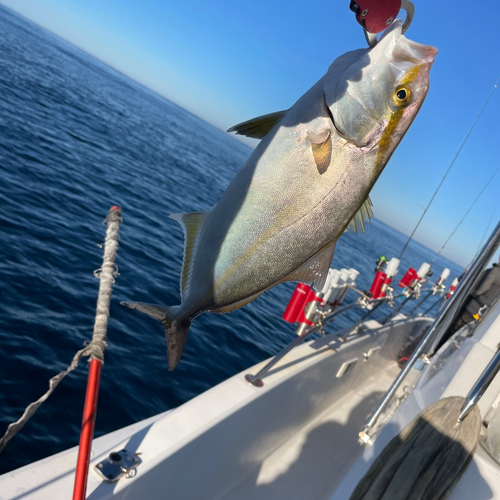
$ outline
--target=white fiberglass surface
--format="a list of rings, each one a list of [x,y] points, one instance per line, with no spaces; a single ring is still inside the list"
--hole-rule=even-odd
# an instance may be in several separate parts
[[[290,440],[264,460],[242,483],[222,498],[226,500],[238,499],[245,500],[280,500],[327,499],[355,460],[360,456],[363,450],[358,442],[358,433],[386,390],[390,385],[399,371],[395,363],[347,395],[317,419],[294,435]]]
[[[472,336],[461,338],[458,332],[458,339],[450,338],[436,354],[429,365],[423,367],[422,374],[412,392],[399,407],[376,438],[374,444],[365,448],[362,454],[346,474],[342,482],[332,496],[330,500],[344,500],[350,497],[353,489],[388,442],[416,417],[425,408],[439,399],[452,396],[466,396],[496,352],[500,337],[500,306],[497,305],[472,332]],[[478,444],[472,462],[451,493],[449,500],[486,500],[491,499],[500,500],[500,466],[493,458],[495,451],[491,452],[485,445]],[[497,374],[479,401],[478,407],[484,419],[489,414],[489,421],[492,426],[492,441],[490,445],[493,450],[497,450],[498,424],[495,407],[500,399],[500,374]]]
[[[394,359],[408,335],[426,326],[430,320],[418,319],[381,328],[377,322],[368,322],[364,334],[345,343],[340,342],[335,335],[329,335],[299,347],[278,363],[264,379],[264,387],[258,388],[247,383],[243,377],[247,372],[256,373],[261,364],[231,378],[171,412],[95,440],[91,468],[111,452],[124,448],[133,453],[140,453],[142,462],[133,478],[120,480],[114,484],[106,484],[91,470],[88,483],[88,498],[93,500],[110,499],[134,499],[163,500],[167,495],[170,500],[280,498],[326,498],[360,449],[357,443],[357,433],[385,390],[393,379]],[[0,477],[0,491],[5,500],[71,498],[76,450],[72,449],[38,463]],[[357,358],[357,363],[340,377],[339,372],[343,364]],[[305,492],[308,477],[316,478],[309,496]]]

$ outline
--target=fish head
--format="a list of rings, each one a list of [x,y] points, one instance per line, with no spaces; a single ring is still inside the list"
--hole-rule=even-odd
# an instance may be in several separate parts
[[[401,21],[396,21],[387,31],[374,48],[355,51],[348,53],[334,61],[325,76],[324,85],[325,100],[337,131],[352,147],[373,149],[378,146],[383,167],[411,124],[426,97],[429,86],[429,72],[438,51],[434,47],[420,44],[407,39],[402,33]]]

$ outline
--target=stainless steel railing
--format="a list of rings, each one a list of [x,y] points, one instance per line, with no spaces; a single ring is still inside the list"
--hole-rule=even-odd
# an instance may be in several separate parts
[[[361,299],[352,303],[338,308],[331,312],[326,314],[320,319],[318,324],[310,327],[298,336],[287,346],[275,356],[255,375],[249,374],[245,375],[245,379],[254,386],[259,387],[263,387],[263,377],[282,359],[294,348],[304,341],[308,337],[314,333],[320,331],[325,325],[336,317],[356,307],[361,307]],[[340,338],[346,342],[347,336],[364,321],[379,307],[384,303],[391,301],[401,296],[402,294],[395,297],[386,297],[364,301],[364,307],[373,304],[373,308],[357,322]]]
[[[467,395],[460,414],[458,418],[458,422],[462,422],[479,400],[487,389],[497,374],[500,370],[500,344],[498,344],[496,352],[476,382]]]
[[[262,387],[263,383],[262,379],[269,371],[275,365],[295,347],[305,340],[309,336],[318,331],[328,322],[332,320],[336,317],[359,305],[357,302],[353,302],[353,303],[340,307],[331,313],[325,316],[323,320],[319,323],[311,327],[298,336],[287,346],[279,353],[275,356],[255,375],[248,374],[244,376],[248,382],[257,387]]]
[[[500,221],[478,256],[474,261],[469,271],[459,285],[454,295],[450,298],[425,335],[375,410],[366,423],[362,433],[365,437],[373,427],[380,416],[413,366],[416,360],[420,358],[424,353],[431,354],[451,324],[459,309],[467,298],[472,289],[478,281],[482,272],[500,245]]]

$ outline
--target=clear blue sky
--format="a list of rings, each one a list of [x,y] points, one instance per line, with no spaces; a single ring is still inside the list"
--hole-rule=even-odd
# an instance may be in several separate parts
[[[334,58],[343,53],[366,45],[362,32],[348,8],[349,0],[336,1],[312,0],[308,3],[278,0],[255,0],[251,2],[184,0],[175,2],[162,0],[0,0],[0,2],[222,129],[257,115],[288,108],[323,75]],[[407,234],[411,231],[500,75],[500,41],[493,7],[470,1],[439,2],[435,0],[414,0],[417,13],[407,36],[415,41],[436,46],[440,50],[431,73],[431,88],[425,104],[406,137],[386,168],[372,194],[375,216]],[[416,235],[417,240],[433,249],[439,249],[499,164],[500,112],[500,88],[495,94]],[[500,218],[500,172],[442,253],[464,266],[472,258],[494,210],[493,227]]]

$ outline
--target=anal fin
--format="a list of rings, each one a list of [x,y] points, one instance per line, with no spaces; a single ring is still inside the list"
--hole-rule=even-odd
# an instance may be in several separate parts
[[[207,215],[205,212],[196,212],[190,213],[171,214],[170,217],[178,222],[183,228],[185,238],[184,255],[180,284],[181,298],[185,297],[189,288],[191,274],[192,264],[195,252],[197,240],[203,226],[204,221]]]
[[[310,285],[314,282],[314,287],[316,291],[321,291],[325,284],[331,264],[334,253],[336,241],[325,247],[306,262],[287,276],[283,281],[290,281],[299,282]]]

